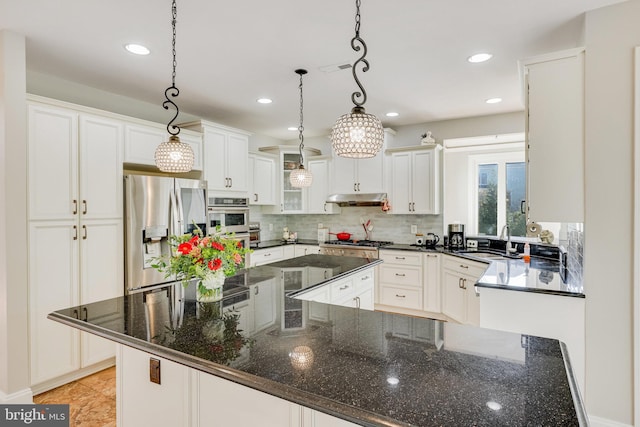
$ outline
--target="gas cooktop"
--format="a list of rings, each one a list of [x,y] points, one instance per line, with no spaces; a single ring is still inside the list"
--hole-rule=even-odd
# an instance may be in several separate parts
[[[376,247],[376,248],[394,244],[390,241],[384,241],[362,240],[331,240],[329,241],[325,241],[324,244],[329,245],[338,245],[353,246],[372,247]]]

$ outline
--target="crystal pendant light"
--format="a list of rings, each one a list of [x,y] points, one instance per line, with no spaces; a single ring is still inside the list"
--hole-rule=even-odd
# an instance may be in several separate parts
[[[354,158],[368,158],[373,157],[382,149],[384,138],[384,132],[381,121],[374,115],[365,112],[364,106],[367,96],[363,86],[359,80],[356,73],[358,65],[363,64],[362,71],[365,72],[369,70],[369,62],[365,58],[367,51],[367,46],[359,34],[360,28],[360,10],[361,0],[356,0],[355,36],[351,41],[352,49],[357,52],[362,49],[363,53],[355,62],[352,68],[353,77],[360,90],[351,94],[351,98],[355,106],[350,113],[339,117],[332,129],[330,138],[333,150],[338,156]]]
[[[155,154],[155,161],[156,165],[162,172],[177,173],[189,172],[192,168],[194,163],[194,154],[190,145],[186,143],[181,142],[178,136],[180,129],[178,126],[173,124],[179,113],[178,105],[170,99],[169,95],[176,98],[179,94],[179,89],[175,86],[176,68],[176,25],[177,9],[175,0],[172,2],[172,25],[173,33],[172,46],[173,60],[172,85],[165,90],[165,96],[166,100],[162,103],[164,109],[168,110],[171,104],[175,109],[175,114],[171,120],[167,125],[167,130],[170,135],[169,140],[160,144],[156,149]]]
[[[300,161],[299,167],[290,173],[290,182],[293,187],[301,188],[302,187],[309,187],[312,183],[312,176],[311,172],[305,169],[303,163],[303,158],[304,138],[303,133],[304,129],[303,124],[303,89],[302,76],[308,72],[303,69],[298,69],[294,71],[300,76],[299,88],[300,92],[300,123],[298,128],[300,145],[299,144]]]

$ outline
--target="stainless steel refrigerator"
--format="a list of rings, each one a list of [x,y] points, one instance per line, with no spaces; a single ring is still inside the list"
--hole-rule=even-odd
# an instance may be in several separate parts
[[[125,293],[143,292],[174,281],[150,266],[154,258],[164,255],[170,255],[169,236],[192,232],[196,225],[201,228],[204,233],[208,235],[207,206],[207,186],[205,181],[157,176],[131,174],[124,177],[125,235]]]

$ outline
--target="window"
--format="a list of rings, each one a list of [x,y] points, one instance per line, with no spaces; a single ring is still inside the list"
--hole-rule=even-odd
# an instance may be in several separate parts
[[[475,190],[469,193],[473,201],[469,204],[470,208],[471,232],[479,235],[498,236],[505,224],[509,224],[512,236],[526,236],[526,216],[521,211],[521,203],[525,199],[526,185],[526,173],[524,159],[524,153],[520,151],[487,154],[475,154],[469,156],[470,171],[469,177],[472,181],[469,187]]]

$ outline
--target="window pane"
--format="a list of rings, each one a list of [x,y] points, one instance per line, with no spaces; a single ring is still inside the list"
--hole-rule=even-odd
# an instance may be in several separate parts
[[[509,224],[512,236],[525,236],[526,232],[526,219],[525,214],[521,213],[521,201],[525,199],[525,183],[526,175],[524,162],[506,163],[506,200],[507,222]]]
[[[485,164],[478,166],[478,233],[488,235],[497,235],[497,196],[498,164]]]

